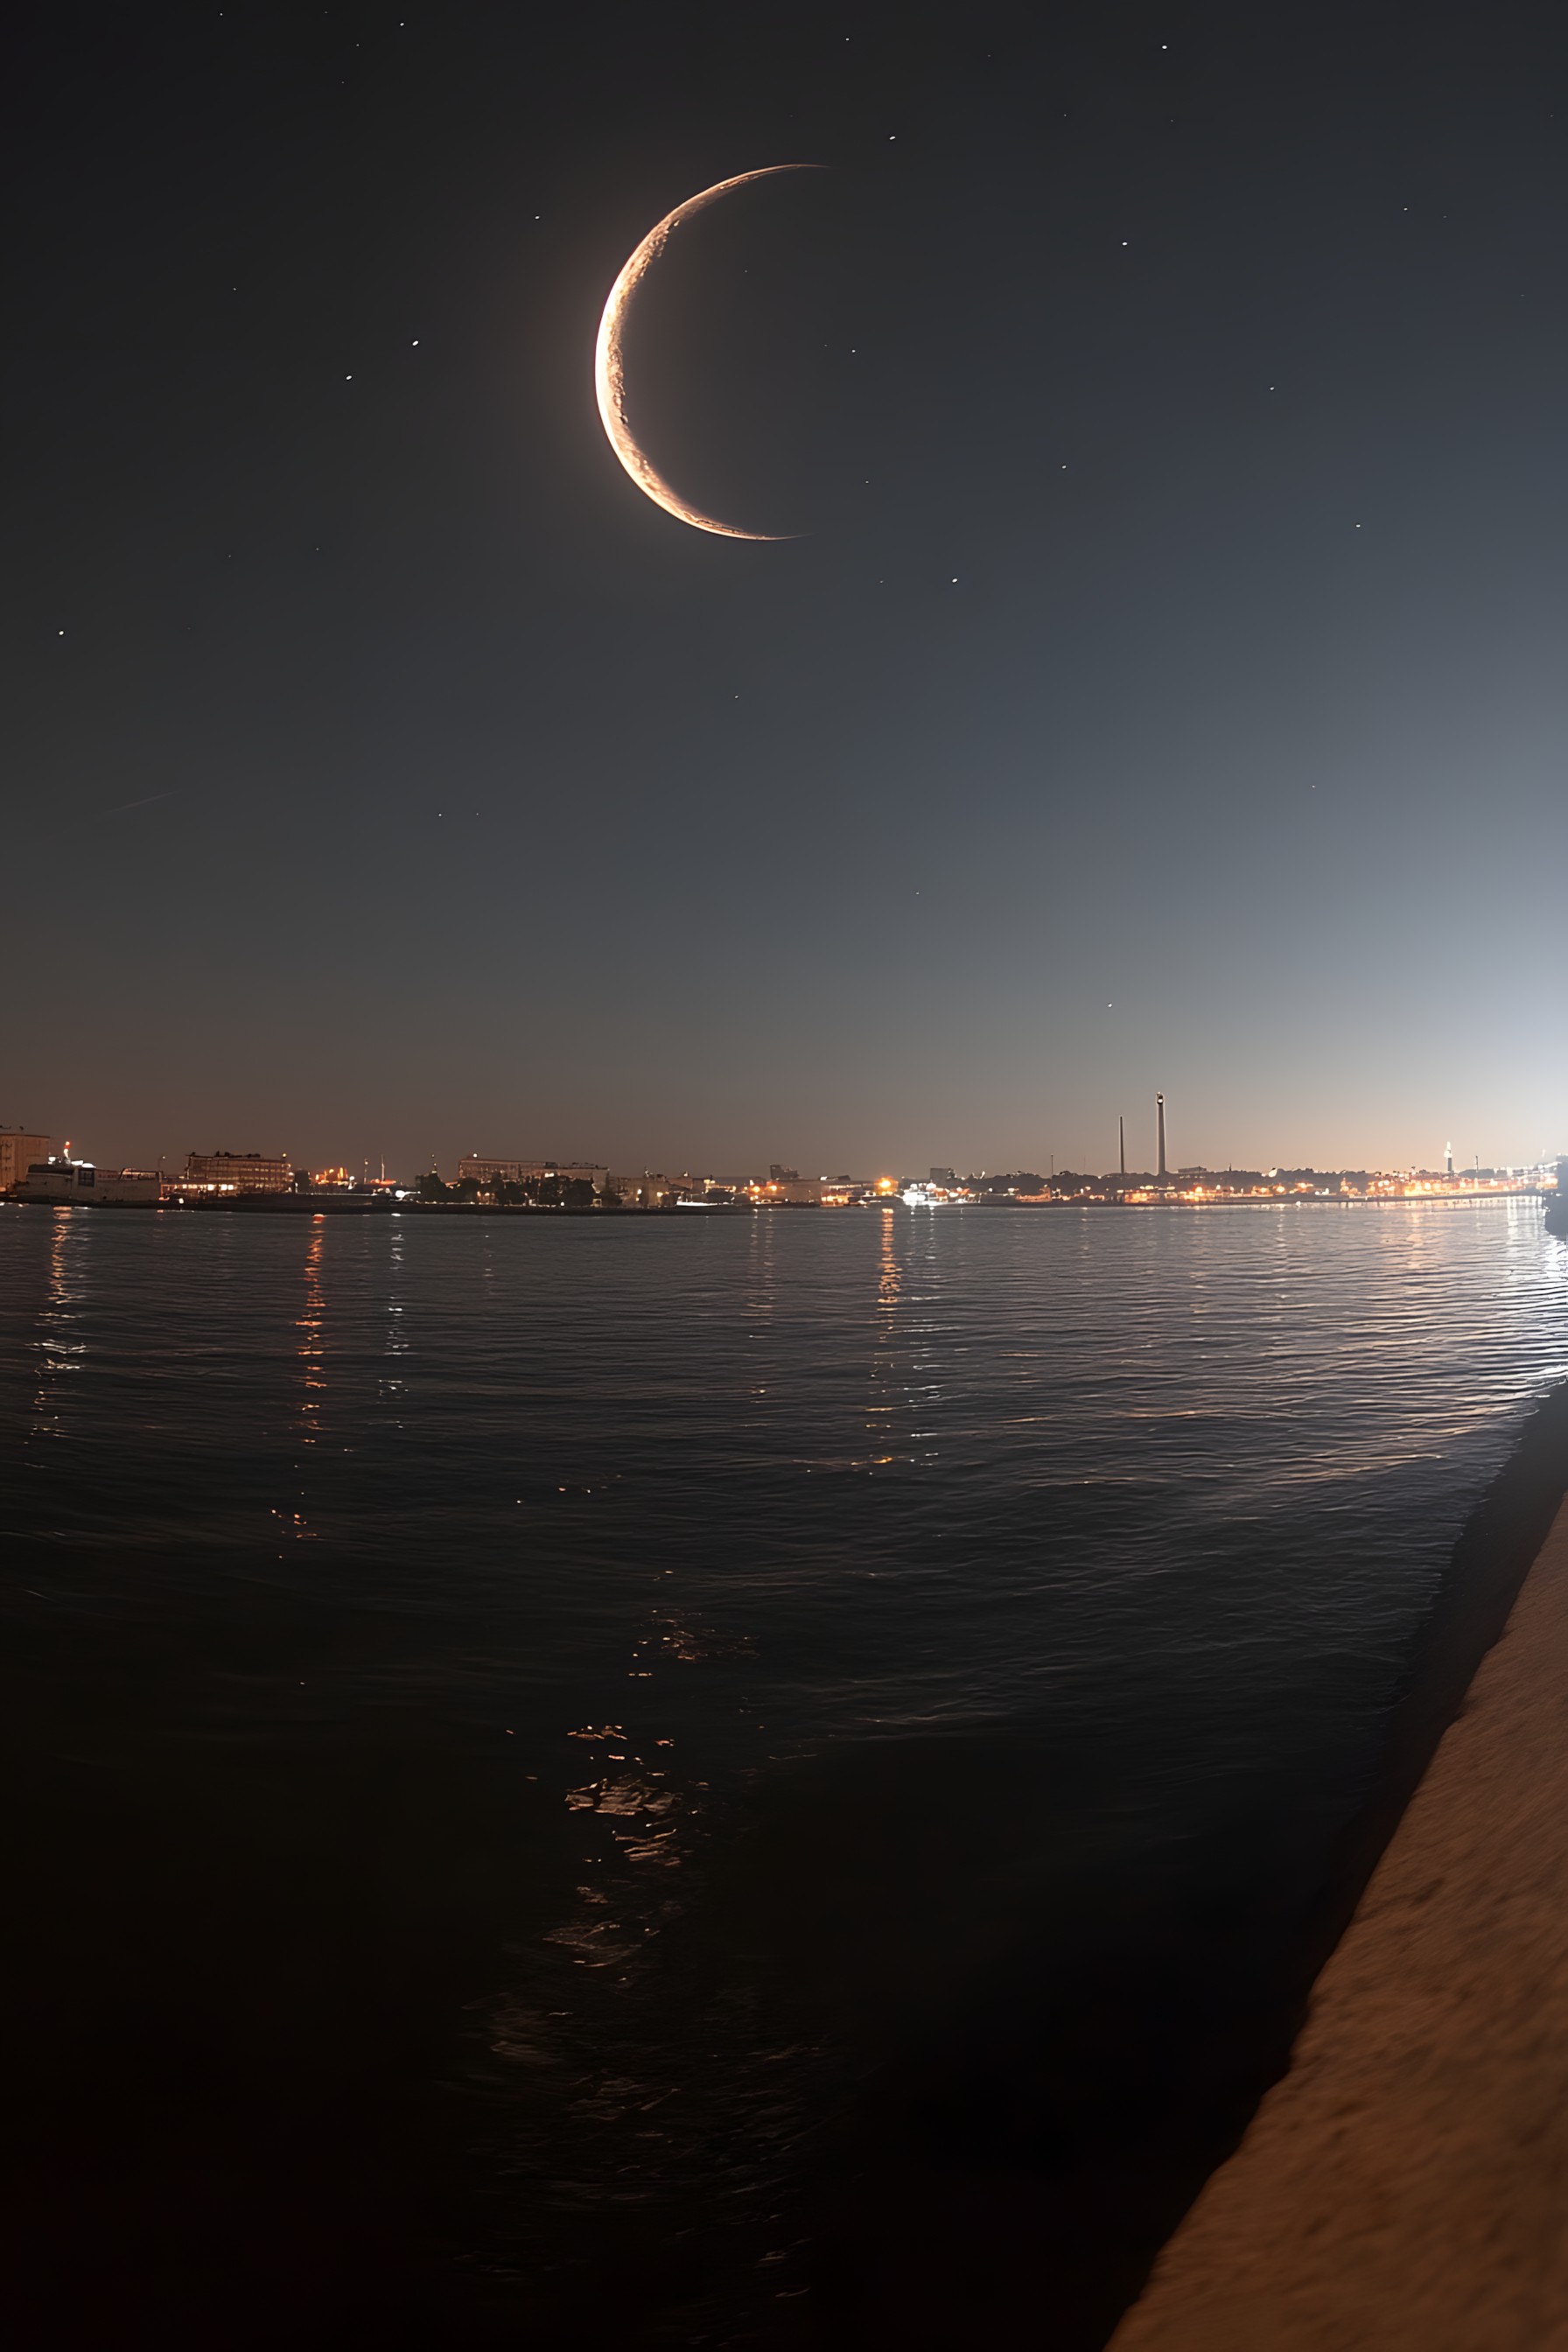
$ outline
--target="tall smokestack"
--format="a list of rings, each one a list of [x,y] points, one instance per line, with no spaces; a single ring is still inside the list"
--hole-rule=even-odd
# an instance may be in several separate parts
[[[1119,1117],[1120,1172],[1124,1181],[1127,1172],[1126,1166],[1125,1134],[1124,1117]]]
[[[1158,1177],[1163,1181],[1167,1177],[1167,1161],[1164,1098],[1163,1092],[1157,1095],[1158,1150]]]

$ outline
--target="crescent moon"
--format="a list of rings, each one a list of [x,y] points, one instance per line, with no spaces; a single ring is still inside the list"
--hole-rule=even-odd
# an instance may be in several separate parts
[[[666,512],[698,530],[737,540],[773,542],[799,534],[766,534],[745,530],[699,510],[680,497],[640,447],[627,418],[623,342],[631,300],[677,230],[713,202],[742,185],[780,173],[824,168],[809,164],[784,164],[756,169],[720,182],[687,200],[662,218],[632,252],[612,287],[601,319],[595,347],[595,375],[598,410],[605,434],[618,460],[636,486]]]

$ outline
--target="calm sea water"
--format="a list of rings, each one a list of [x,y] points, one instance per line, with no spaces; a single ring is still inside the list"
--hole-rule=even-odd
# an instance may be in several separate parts
[[[1016,2311],[1021,2260],[1038,2295],[1039,2343],[1091,2344],[1106,2328],[1095,2238],[1222,2044],[1260,1937],[1284,1931],[1375,1764],[1380,1729],[1464,1513],[1500,1465],[1529,1401],[1568,1374],[1568,1257],[1527,1202],[1180,1213],[875,1213],[726,1219],[313,1219],[0,1210],[0,1443],[3,1452],[13,2117],[6,2292],[24,2340],[312,2344],[956,2342],[953,2312]]]

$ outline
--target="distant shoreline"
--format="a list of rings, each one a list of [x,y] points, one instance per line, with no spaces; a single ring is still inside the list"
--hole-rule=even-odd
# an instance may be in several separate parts
[[[0,1206],[34,1210],[81,1212],[92,1214],[269,1214],[316,1216],[412,1216],[533,1218],[552,1217],[589,1218],[605,1222],[650,1216],[669,1219],[755,1214],[752,1204],[695,1203],[679,1209],[626,1206],[612,1209],[479,1202],[426,1202],[323,1194],[256,1193],[237,1198],[162,1202],[2,1199]]]
[[[624,1205],[617,1207],[405,1200],[325,1193],[255,1193],[223,1199],[144,1201],[33,1200],[16,1195],[0,1196],[0,1207],[103,1213],[347,1215],[532,1218],[555,1217],[590,1218],[604,1223],[647,1217],[669,1220],[806,1213],[837,1216],[905,1208],[908,1213],[1114,1212],[1139,1213],[1180,1212],[1389,1209],[1413,1205],[1457,1210],[1529,1201],[1551,1202],[1557,1197],[1549,1189],[1522,1189],[1461,1193],[1238,1195],[1227,1198],[1129,1200],[1073,1196],[1049,1201],[1002,1198],[910,1206],[897,1198],[869,1200],[847,1211],[816,1202],[691,1202],[674,1207]]]

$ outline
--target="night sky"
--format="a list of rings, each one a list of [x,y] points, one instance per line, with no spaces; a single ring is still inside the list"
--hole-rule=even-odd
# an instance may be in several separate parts
[[[109,1162],[222,1147],[413,1170],[470,1150],[744,1173],[780,1158],[813,1173],[1115,1164],[1117,1114],[1147,1165],[1156,1087],[1169,1097],[1173,1165],[1515,1161],[1568,1147],[1564,572],[1568,468],[1568,25],[1560,7],[403,6],[36,9],[6,75],[14,270],[5,315],[5,909],[0,1112]],[[764,181],[703,215],[646,290],[628,344],[634,415],[654,460],[696,505],[788,541],[753,546],[689,530],[640,496],[609,451],[593,402],[592,343],[616,272],[660,215],[713,181],[786,161],[832,167]]]

